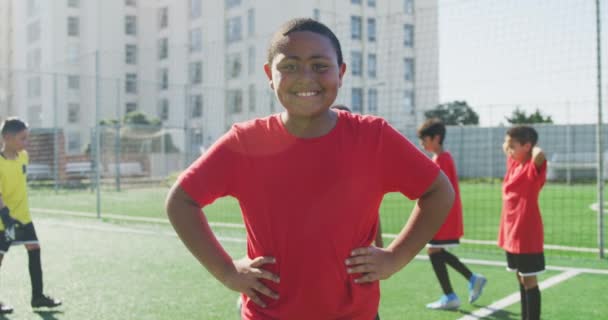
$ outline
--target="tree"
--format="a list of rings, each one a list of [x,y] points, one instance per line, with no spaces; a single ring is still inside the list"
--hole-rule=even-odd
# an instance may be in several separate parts
[[[475,125],[479,124],[479,115],[468,105],[466,101],[454,101],[447,103],[438,105],[433,109],[429,110],[424,113],[426,119],[437,118],[441,119],[445,125]]]
[[[546,123],[553,123],[552,116],[544,116],[537,107],[535,112],[528,115],[525,111],[520,109],[520,107],[516,107],[516,108],[511,115],[511,117],[505,117],[507,121],[511,124],[523,124]]]

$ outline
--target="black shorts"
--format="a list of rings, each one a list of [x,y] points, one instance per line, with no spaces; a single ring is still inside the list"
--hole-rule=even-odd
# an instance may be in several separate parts
[[[427,247],[430,248],[447,248],[454,247],[459,245],[459,239],[441,240],[435,240],[433,239],[428,242]]]
[[[0,254],[4,254],[8,251],[10,246],[26,244],[37,244],[39,243],[33,223],[29,223],[24,225],[17,226],[15,229],[15,240],[8,242],[5,236],[5,232],[4,230],[0,232]]]
[[[515,254],[506,252],[507,266],[508,271],[518,272],[522,276],[535,276],[545,271],[545,260],[544,253],[524,254]]]

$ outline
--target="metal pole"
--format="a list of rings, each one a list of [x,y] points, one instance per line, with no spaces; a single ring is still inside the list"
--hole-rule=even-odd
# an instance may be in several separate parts
[[[116,191],[119,192],[121,191],[121,175],[120,171],[121,155],[121,139],[120,132],[122,120],[121,122],[120,117],[120,104],[121,84],[120,79],[117,79],[116,83],[117,85],[116,90],[117,97],[116,118],[115,143],[115,177]]]
[[[59,184],[59,140],[58,117],[59,112],[58,111],[58,98],[57,94],[58,90],[57,85],[57,79],[58,75],[56,72],[53,79],[54,81],[53,87],[54,91],[53,95],[54,101],[54,126],[53,133],[54,131],[53,164],[54,190],[56,194],[58,192]]]
[[[100,156],[101,151],[100,149],[101,145],[100,120],[101,117],[100,112],[100,82],[99,75],[100,65],[99,49],[95,53],[95,79],[96,91],[95,98],[96,96],[95,105],[96,109],[95,110],[96,114],[95,119],[95,143],[96,147],[95,160],[95,173],[96,195],[96,208],[97,218],[100,219],[101,217],[101,205],[100,182],[100,165],[101,161]]]
[[[597,169],[597,187],[598,209],[597,221],[598,223],[598,241],[599,257],[604,259],[604,181],[603,170],[604,166],[603,159],[602,130],[602,89],[601,56],[601,36],[600,1],[596,0],[596,47],[597,51],[596,55],[597,61],[597,123],[596,131],[597,139],[597,160],[598,164]]]

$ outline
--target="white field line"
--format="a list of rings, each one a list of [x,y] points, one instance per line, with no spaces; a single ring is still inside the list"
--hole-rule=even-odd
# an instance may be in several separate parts
[[[471,320],[480,319],[488,316],[494,313],[520,301],[520,292],[515,292],[504,298],[500,300],[496,301],[487,307],[483,307],[474,311],[470,314],[462,317],[457,320]],[[576,276],[582,272],[575,270],[569,270],[555,276],[547,279],[539,284],[540,289],[544,290],[560,283]]]
[[[160,223],[168,223],[170,222],[166,219],[143,217],[136,217],[110,213],[104,213],[102,217],[115,220]],[[38,208],[31,208],[31,211],[49,214],[56,214],[92,218],[96,218],[96,214],[91,212],[72,211],[66,210]],[[569,251],[576,252],[595,253],[599,250],[595,248],[576,247],[545,244],[544,247],[547,250]],[[244,229],[244,224],[236,223],[210,222],[209,223],[211,227],[218,227],[240,229]],[[464,243],[486,245],[492,246],[496,245],[496,241],[488,240],[475,240],[462,238],[460,242]],[[396,234],[383,233],[382,237],[392,239],[396,238]],[[606,248],[605,252],[608,256],[608,248]]]

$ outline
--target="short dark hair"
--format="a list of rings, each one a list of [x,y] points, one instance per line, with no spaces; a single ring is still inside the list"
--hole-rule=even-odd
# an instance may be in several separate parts
[[[267,58],[268,64],[272,64],[272,60],[278,53],[280,49],[280,40],[294,32],[302,32],[307,31],[319,34],[328,38],[336,51],[338,63],[340,67],[343,63],[343,58],[341,46],[337,36],[333,33],[329,27],[322,23],[310,18],[296,18],[288,21],[279,27],[278,31],[273,36],[271,40],[267,54]]]
[[[335,105],[330,108],[340,110],[344,111],[351,112],[352,112],[351,109],[344,105],[338,104],[340,105]]]
[[[512,127],[507,131],[507,135],[521,144],[529,143],[534,147],[537,143],[538,139],[538,134],[536,130],[532,127],[524,125],[521,125]]]
[[[440,119],[436,118],[427,119],[418,129],[417,134],[418,138],[431,137],[431,138],[438,135],[440,136],[440,144],[443,144],[446,132],[446,128],[444,124]]]
[[[10,117],[12,118],[8,118],[2,123],[1,128],[1,135],[4,136],[10,134],[14,135],[24,130],[28,130],[28,125],[23,121],[15,117]]]

